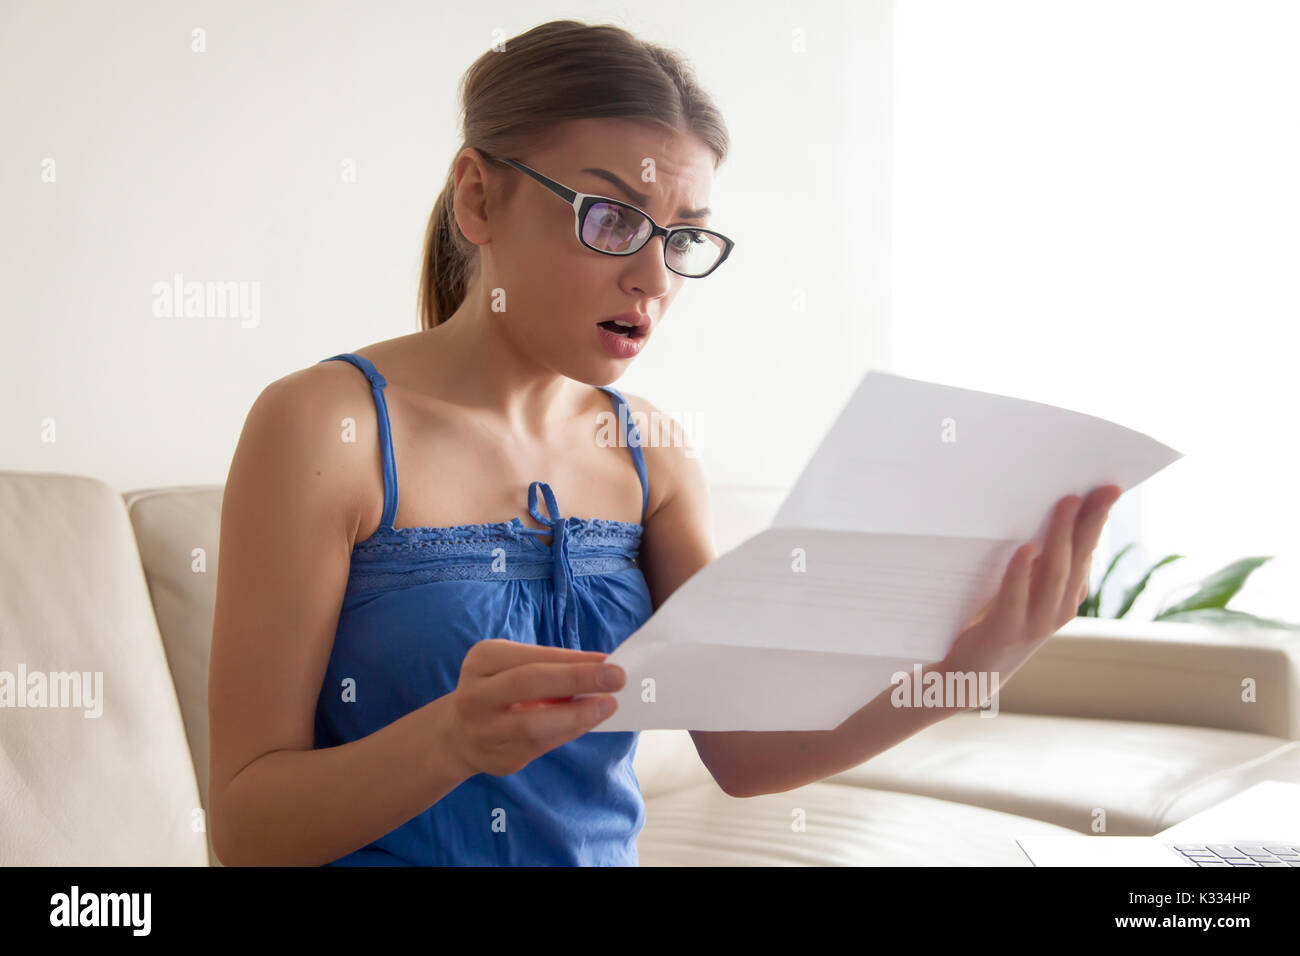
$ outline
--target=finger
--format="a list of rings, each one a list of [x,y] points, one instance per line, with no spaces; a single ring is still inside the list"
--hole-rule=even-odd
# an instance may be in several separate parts
[[[484,639],[474,644],[475,655],[469,669],[474,676],[487,677],[527,663],[542,662],[571,663],[602,660],[609,655],[604,652],[575,650],[566,648],[539,645],[506,639]]]
[[[611,695],[602,694],[596,696],[539,707],[526,708],[509,711],[504,727],[510,736],[517,739],[521,737],[531,740],[541,749],[547,750],[587,732],[593,726],[607,717],[599,712],[602,701],[609,701],[617,708],[617,703]]]
[[[525,709],[549,706],[554,704],[565,703],[572,700],[572,697],[550,697],[548,698],[540,698],[513,703],[509,705],[509,709]]]
[[[986,602],[976,613],[970,623],[970,627],[978,624],[992,609],[997,599],[996,593],[993,598]]]
[[[1000,589],[989,610],[987,624],[993,634],[1010,641],[1019,640],[1026,630],[1026,615],[1029,598],[1030,573],[1038,547],[1030,542],[1016,550],[1008,564]]]
[[[1087,599],[1090,591],[1091,565],[1091,560],[1090,558],[1082,573],[1080,587],[1070,608],[1070,616],[1077,616],[1079,606]]]
[[[1027,617],[1030,630],[1038,637],[1055,629],[1069,574],[1072,555],[1072,534],[1074,521],[1084,499],[1077,495],[1069,495],[1059,501],[1053,515],[1047,542],[1038,560],[1031,586]]]
[[[525,664],[511,668],[484,679],[476,689],[478,699],[493,707],[505,707],[516,703],[545,699],[566,699],[578,694],[608,692],[620,689],[625,679],[625,673],[621,667],[595,662],[578,664],[568,663],[543,662]],[[597,678],[605,667],[612,667],[617,671],[618,682],[617,686],[603,686]]]
[[[1059,617],[1067,621],[1076,615],[1078,606],[1087,596],[1091,560],[1111,508],[1123,491],[1120,487],[1112,484],[1093,489],[1084,501],[1075,523],[1071,571]]]

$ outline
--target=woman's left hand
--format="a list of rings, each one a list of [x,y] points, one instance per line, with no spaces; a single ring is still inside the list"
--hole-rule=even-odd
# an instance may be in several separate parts
[[[1123,492],[1118,485],[1104,485],[1095,489],[1084,499],[1072,494],[1057,502],[1043,553],[1035,558],[1035,547],[1031,542],[1018,549],[1010,560],[999,592],[957,638],[937,670],[967,672],[996,672],[1001,685],[1053,634],[1077,614],[1078,605],[1087,597],[1091,559],[1111,507]]]

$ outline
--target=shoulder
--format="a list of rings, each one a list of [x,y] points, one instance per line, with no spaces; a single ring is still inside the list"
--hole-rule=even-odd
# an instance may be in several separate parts
[[[356,367],[345,361],[326,361],[290,373],[267,384],[257,396],[246,417],[228,479],[252,493],[287,500],[309,491],[316,504],[331,510],[355,533],[370,471],[374,470],[378,438],[377,411],[368,380]]]
[[[695,499],[707,499],[707,481],[698,450],[680,418],[661,409],[644,396],[620,390],[626,400],[639,436],[646,465],[650,493],[646,519],[681,495]]]
[[[292,372],[268,384],[257,397],[249,414],[250,421],[256,418],[262,425],[276,425],[282,439],[310,442],[321,433],[320,427],[327,422],[336,425],[344,418],[352,418],[360,429],[377,424],[377,409],[369,381],[360,369],[345,360],[321,362]]]

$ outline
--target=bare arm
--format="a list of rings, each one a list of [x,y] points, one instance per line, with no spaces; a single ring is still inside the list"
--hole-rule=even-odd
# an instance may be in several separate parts
[[[450,739],[452,695],[441,697],[365,737],[333,748],[314,749],[314,716],[344,594],[367,474],[380,475],[376,411],[365,380],[341,371],[304,370],[266,387],[249,413],[230,469],[222,506],[218,578],[209,674],[211,757],[210,820],[216,856],[226,865],[320,865],[363,847],[433,805],[472,774]],[[342,442],[340,421],[347,416],[356,420],[356,443]]]

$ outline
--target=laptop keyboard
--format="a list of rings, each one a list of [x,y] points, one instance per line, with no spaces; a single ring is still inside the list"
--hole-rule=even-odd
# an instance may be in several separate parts
[[[1206,867],[1251,866],[1300,868],[1300,846],[1277,844],[1242,844],[1165,845],[1197,866]]]

